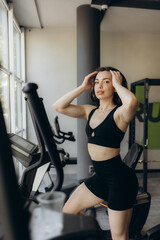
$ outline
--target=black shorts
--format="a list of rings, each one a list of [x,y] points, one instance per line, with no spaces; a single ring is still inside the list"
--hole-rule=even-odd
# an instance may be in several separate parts
[[[136,196],[138,191],[138,181],[134,171],[130,168],[121,160],[120,155],[117,156],[111,159],[102,161],[92,161],[94,166],[95,174],[84,182],[87,187],[93,194],[102,199],[108,202],[108,206],[110,209],[117,210],[124,210],[132,208],[136,200]]]

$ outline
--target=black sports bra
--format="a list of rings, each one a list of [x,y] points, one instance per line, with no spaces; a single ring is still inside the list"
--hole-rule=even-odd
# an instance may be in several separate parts
[[[119,148],[120,146],[120,144],[123,138],[125,133],[117,127],[113,117],[115,110],[119,107],[115,107],[107,116],[103,121],[102,123],[101,123],[96,127],[94,129],[90,127],[89,122],[90,124],[90,120],[93,114],[97,108],[94,109],[90,112],[88,120],[86,126],[86,133],[88,137],[88,143],[92,143],[93,144],[111,148]]]

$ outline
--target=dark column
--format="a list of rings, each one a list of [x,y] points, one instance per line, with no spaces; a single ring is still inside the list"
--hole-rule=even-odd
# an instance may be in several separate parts
[[[100,66],[100,24],[102,19],[104,15],[104,12],[99,10],[95,8],[90,7],[90,5],[83,5],[77,8],[77,86],[81,85],[85,76],[96,69],[96,68]],[[78,172],[78,180],[89,177],[89,166],[91,163],[87,148],[87,139],[85,134],[85,130],[86,120],[82,119],[78,119],[77,128],[78,126],[77,146],[77,150]],[[89,104],[91,103],[89,90],[78,96],[78,105]]]

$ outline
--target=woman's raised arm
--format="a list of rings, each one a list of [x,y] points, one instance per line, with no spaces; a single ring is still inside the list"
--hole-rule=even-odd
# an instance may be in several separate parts
[[[55,102],[53,105],[53,107],[56,111],[66,115],[69,116],[79,118],[87,118],[88,114],[89,110],[90,112],[91,106],[89,105],[75,105],[71,104],[74,99],[75,99],[82,93],[86,90],[91,88],[92,87],[91,78],[95,76],[97,72],[93,72],[86,76],[83,82],[80,86],[66,94]],[[92,107],[93,109],[93,106]]]
[[[125,122],[128,123],[130,122],[135,114],[137,109],[139,105],[139,102],[136,96],[130,91],[126,88],[122,86],[122,77],[118,71],[110,71],[112,75],[112,83],[115,89],[115,90],[119,96],[122,102],[122,106],[118,109],[120,119]]]

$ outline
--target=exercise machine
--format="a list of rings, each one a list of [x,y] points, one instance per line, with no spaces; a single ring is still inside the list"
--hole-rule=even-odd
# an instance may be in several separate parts
[[[39,194],[39,191],[45,192],[48,191],[52,191],[54,186],[54,182],[50,174],[50,170],[55,167],[54,166],[51,161],[45,148],[41,149],[42,153],[40,155],[39,146],[23,138],[18,135],[9,133],[9,137],[13,156],[22,164],[25,169],[20,179],[19,183],[25,197],[33,200],[36,195]],[[57,145],[61,144],[65,141],[75,141],[75,139],[72,132],[62,132],[59,125],[58,117],[55,118],[55,123],[57,134],[56,134],[52,127],[52,132],[54,140]],[[62,147],[61,149],[58,145],[57,149],[60,157],[62,168],[69,164],[76,164],[77,162],[75,158],[70,158],[70,155]],[[39,164],[38,162],[42,154],[43,156],[42,162]],[[41,97],[41,102],[43,105],[43,100]],[[38,138],[40,139],[38,132],[37,134]],[[36,168],[34,163],[37,163]],[[38,130],[36,127],[35,129],[37,132]],[[27,174],[27,179],[26,177]],[[43,184],[43,189],[42,187]]]
[[[57,138],[59,138],[63,140],[59,143],[63,143],[66,139],[67,140],[74,142],[75,140],[75,138],[72,132],[67,132],[69,133],[62,131],[61,131],[59,123],[58,116],[56,116],[54,120],[55,125],[57,133]]]
[[[58,116],[56,116],[54,120],[56,130],[57,134],[56,136],[60,138],[61,139],[63,140],[57,144],[63,143],[66,139],[67,140],[74,142],[75,140],[75,138],[72,132],[69,132],[67,133],[61,130],[59,123]],[[73,157],[71,158],[68,152],[66,155],[65,163],[68,164],[77,164],[77,158]]]
[[[43,158],[40,164],[39,162],[41,155],[38,145],[35,144],[15,134],[8,134],[9,139],[10,141],[10,145],[12,150],[12,154],[16,159],[18,161],[23,165],[24,169],[24,170],[21,177],[20,176],[19,184],[24,196],[28,198],[33,200],[36,195],[39,194],[39,189],[40,187],[42,192],[52,191],[54,186],[54,182],[51,176],[50,172],[53,167],[54,169],[54,166],[51,161],[47,151],[42,150],[43,154]],[[58,147],[57,150],[59,154],[61,162],[62,167],[65,167],[66,164],[72,164],[74,160],[70,160],[70,158],[63,148]]]
[[[15,134],[8,134],[9,139],[12,152],[12,154],[16,159],[18,161],[23,165],[24,169],[23,173],[22,171],[22,176],[20,176],[19,181],[19,185],[23,195],[25,197],[33,200],[35,197],[39,192],[40,185],[43,183],[44,189],[42,192],[52,191],[53,187],[53,182],[50,175],[50,171],[52,164],[48,155],[46,151],[45,155],[43,152],[43,158],[41,162],[42,163],[39,163],[41,155],[39,151],[38,145],[35,144]],[[60,154],[60,158],[62,161],[62,166],[64,162],[63,160],[65,158],[63,157],[64,153],[63,154],[61,150]]]

